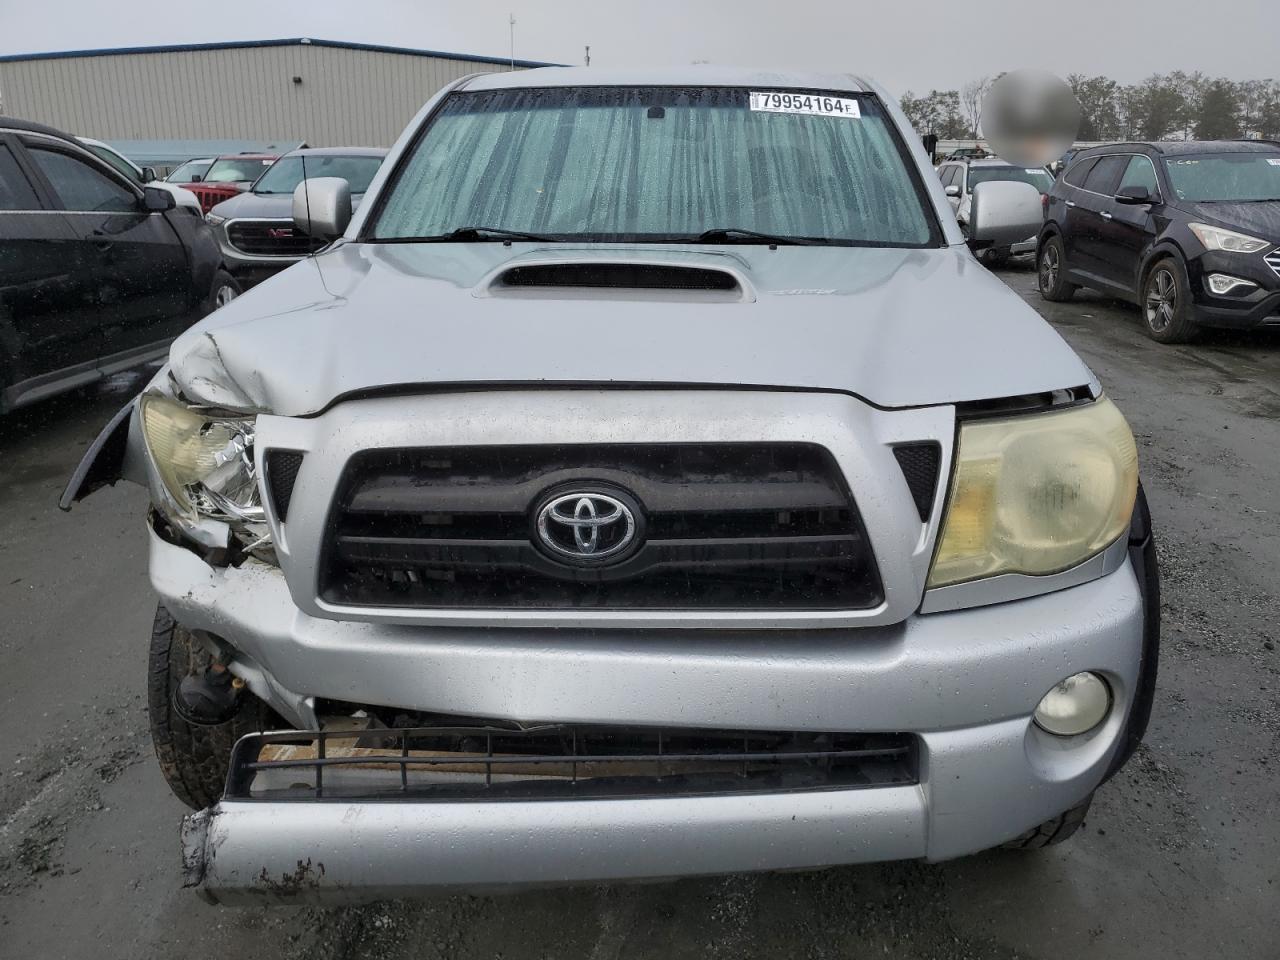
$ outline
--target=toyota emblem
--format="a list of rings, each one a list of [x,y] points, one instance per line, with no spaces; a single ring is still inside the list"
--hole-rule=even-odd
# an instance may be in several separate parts
[[[636,510],[621,498],[595,490],[575,490],[554,496],[544,502],[536,514],[536,529],[542,547],[555,558],[579,564],[595,564],[612,559],[619,559],[636,541],[638,529]]]

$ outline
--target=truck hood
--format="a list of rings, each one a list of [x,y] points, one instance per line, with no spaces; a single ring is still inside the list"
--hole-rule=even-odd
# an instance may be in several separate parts
[[[257,194],[247,190],[219,203],[212,208],[210,212],[223,218],[292,219],[292,194]],[[364,194],[352,194],[352,210],[357,209]]]
[[[1050,326],[961,247],[926,249],[827,247],[570,245],[561,244],[377,244],[346,242],[293,266],[227,305],[177,338],[171,350],[171,373],[190,400],[224,407],[294,416],[316,414],[343,396],[389,389],[522,384],[732,386],[849,392],[885,408],[1001,398],[1095,383],[1090,371]],[[492,278],[516,265],[650,263],[723,271],[740,280],[741,297],[698,290],[593,288],[522,289],[508,286],[495,295]]]

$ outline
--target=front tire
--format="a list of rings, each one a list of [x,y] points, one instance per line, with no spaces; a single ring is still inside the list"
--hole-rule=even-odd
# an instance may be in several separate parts
[[[1184,343],[1194,339],[1199,330],[1193,318],[1189,283],[1181,263],[1173,257],[1165,257],[1152,266],[1143,285],[1143,293],[1140,307],[1145,330],[1150,337],[1158,342],[1168,344]]]
[[[1065,269],[1066,265],[1065,250],[1060,235],[1052,234],[1041,243],[1037,251],[1037,269],[1039,290],[1043,299],[1053,302],[1064,302],[1070,300],[1079,287],[1065,280]]]
[[[1091,793],[1083,802],[1059,815],[1050,819],[1002,845],[1002,849],[1030,850],[1053,846],[1063,842],[1072,836],[1083,826],[1093,798]]]
[[[149,652],[148,701],[151,735],[161,772],[174,795],[190,808],[198,810],[215,804],[223,794],[232,747],[241,736],[271,728],[274,714],[259,700],[247,691],[242,691],[236,713],[229,721],[215,725],[195,725],[185,721],[173,707],[174,693],[185,676],[202,674],[210,666],[211,656],[187,629],[176,623],[164,606],[158,606],[154,622]]]

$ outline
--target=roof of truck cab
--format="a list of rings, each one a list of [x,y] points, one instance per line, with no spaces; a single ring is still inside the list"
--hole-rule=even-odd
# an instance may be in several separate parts
[[[871,85],[855,75],[783,71],[754,68],[741,68],[704,65],[686,67],[606,70],[590,67],[552,67],[477,75],[459,88],[468,91],[546,87],[631,86],[726,87],[751,87],[860,92],[871,92]]]

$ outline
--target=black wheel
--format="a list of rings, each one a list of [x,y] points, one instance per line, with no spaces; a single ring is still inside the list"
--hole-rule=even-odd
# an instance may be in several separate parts
[[[1002,849],[1037,849],[1062,843],[1075,834],[1084,823],[1093,798],[1091,793],[1082,803],[1024,833],[1016,838],[1002,845]]]
[[[1000,267],[1006,265],[1011,259],[1010,248],[992,248],[982,252],[982,261],[988,268]]]
[[[148,699],[151,735],[162,774],[175,796],[192,809],[202,809],[217,802],[223,792],[232,746],[243,735],[275,727],[273,711],[246,690],[241,692],[236,714],[229,721],[215,725],[197,725],[189,723],[176,712],[173,703],[174,692],[184,677],[203,673],[209,667],[211,656],[188,630],[177,624],[163,606],[158,606],[149,650]]]
[[[1059,235],[1052,234],[1040,244],[1037,253],[1038,286],[1042,297],[1046,300],[1056,302],[1063,302],[1071,299],[1078,287],[1065,280],[1065,249]]]
[[[241,294],[241,289],[236,280],[225,270],[220,268],[216,271],[210,297],[210,312],[224,306]]]
[[[1198,328],[1192,316],[1190,291],[1184,268],[1174,257],[1165,257],[1152,266],[1144,283],[1141,310],[1146,331],[1151,338],[1161,343],[1172,344],[1190,341],[1197,335]]]

